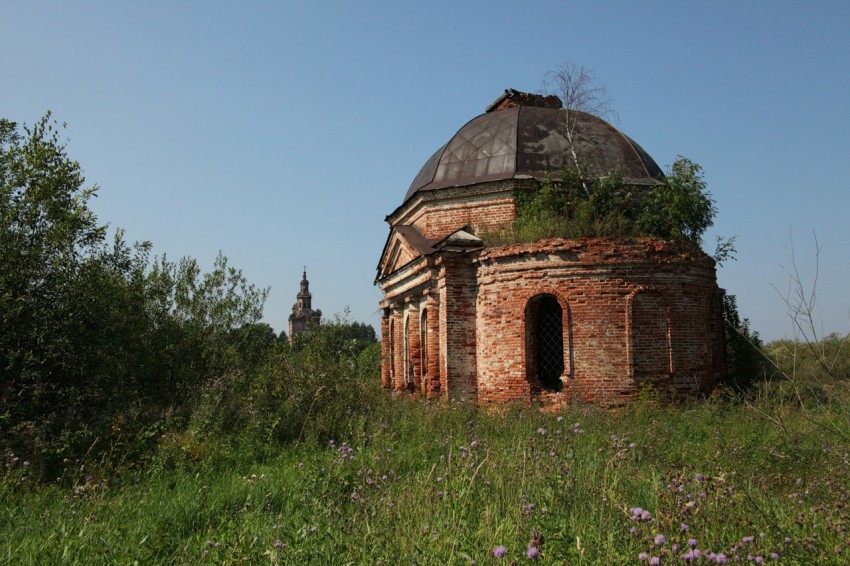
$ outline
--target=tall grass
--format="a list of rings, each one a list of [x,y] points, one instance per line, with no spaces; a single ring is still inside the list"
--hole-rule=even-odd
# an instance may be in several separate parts
[[[557,416],[529,407],[509,407],[492,411],[390,397],[374,389],[369,418],[340,438],[311,437],[273,450],[244,438],[254,430],[222,436],[198,455],[176,458],[171,447],[138,476],[82,477],[75,486],[28,488],[24,464],[10,461],[0,488],[0,560],[16,563],[384,563],[490,563],[504,552],[504,561],[530,561],[529,554],[546,563],[631,563],[656,557],[661,563],[685,562],[698,551],[704,563],[723,554],[729,561],[777,557],[783,563],[842,563],[849,540],[844,530],[848,517],[848,445],[789,409],[780,429],[750,406],[719,398],[689,407],[660,407],[647,403],[614,413],[579,406]],[[766,395],[753,402],[773,411],[775,401]]]

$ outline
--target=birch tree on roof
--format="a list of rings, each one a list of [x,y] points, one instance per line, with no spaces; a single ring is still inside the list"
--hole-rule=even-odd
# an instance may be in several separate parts
[[[619,119],[606,87],[599,83],[594,72],[586,68],[569,61],[560,65],[554,70],[547,72],[544,78],[543,94],[559,96],[566,111],[563,118],[564,134],[568,141],[570,156],[581,179],[585,177],[576,148],[576,133],[584,113],[603,118]],[[583,189],[588,190],[586,183],[582,181]]]

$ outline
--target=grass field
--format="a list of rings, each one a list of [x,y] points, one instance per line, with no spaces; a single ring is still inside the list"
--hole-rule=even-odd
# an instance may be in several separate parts
[[[25,564],[94,563],[372,564],[559,563],[575,564],[773,562],[785,564],[846,563],[850,549],[848,491],[850,484],[846,418],[840,407],[822,403],[807,409],[770,400],[747,402],[717,399],[686,407],[659,407],[648,401],[614,412],[583,406],[558,415],[517,407],[490,411],[390,398],[380,392],[368,418],[358,417],[349,438],[317,439],[286,445],[269,445],[237,432],[211,440],[178,437],[163,440],[158,454],[143,467],[104,478],[77,469],[54,485],[28,486],[25,463],[6,454],[6,472],[0,487],[0,561]]]

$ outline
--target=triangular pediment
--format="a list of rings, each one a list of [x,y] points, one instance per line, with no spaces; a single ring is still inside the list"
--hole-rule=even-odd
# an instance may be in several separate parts
[[[433,253],[432,241],[426,238],[415,228],[411,226],[400,225],[393,228],[388,237],[378,267],[378,274],[376,278],[380,279],[395,272],[419,257]]]

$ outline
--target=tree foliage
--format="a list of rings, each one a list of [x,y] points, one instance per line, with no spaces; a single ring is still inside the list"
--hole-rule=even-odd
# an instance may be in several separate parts
[[[495,243],[507,241],[533,241],[548,237],[617,236],[651,236],[701,246],[703,233],[712,225],[717,211],[703,178],[702,167],[680,155],[661,184],[649,187],[638,187],[625,184],[618,170],[596,178],[583,178],[579,169],[569,168],[563,171],[558,178],[548,176],[532,191],[520,190],[515,193],[516,219],[509,231],[484,235]]]
[[[197,394],[198,386],[211,375],[226,373],[243,362],[230,332],[258,320],[267,291],[256,288],[220,254],[210,272],[203,274],[197,262],[189,257],[173,263],[163,257],[150,261],[150,242],[128,245],[119,229],[111,240],[88,205],[98,187],[87,187],[79,164],[68,156],[59,125],[47,114],[35,126],[19,128],[14,122],[0,118],[0,372],[0,444],[41,464],[46,472],[87,453],[94,456],[103,450],[130,449],[145,431]]]
[[[727,369],[724,379],[725,384],[739,391],[748,389],[764,377],[766,367],[764,361],[763,344],[757,332],[751,330],[749,320],[745,318],[741,318],[738,310],[736,296],[731,294],[724,294],[722,300],[722,312],[724,324],[724,341]]]

